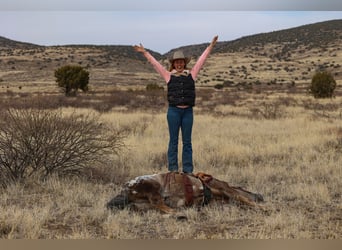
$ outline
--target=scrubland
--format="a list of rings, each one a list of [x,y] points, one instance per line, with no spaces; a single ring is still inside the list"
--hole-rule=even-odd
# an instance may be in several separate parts
[[[265,202],[266,211],[242,208],[232,205],[218,206],[206,206],[200,209],[188,208],[183,211],[189,219],[181,221],[154,211],[139,213],[127,210],[108,211],[105,205],[120,189],[124,182],[138,175],[166,172],[166,155],[168,139],[165,104],[159,105],[160,92],[147,97],[143,100],[130,96],[130,102],[122,100],[120,104],[106,105],[100,102],[111,99],[121,100],[124,96],[113,92],[108,97],[92,98],[93,107],[73,104],[88,103],[88,99],[72,99],[62,108],[64,113],[77,112],[96,112],[100,118],[99,122],[111,124],[115,128],[125,131],[124,147],[104,166],[94,166],[92,175],[86,177],[62,178],[52,177],[43,181],[33,179],[1,188],[0,203],[0,238],[7,239],[233,239],[342,239],[342,181],[342,154],[341,96],[320,101],[303,94],[249,94],[245,92],[233,93],[229,90],[209,92],[205,91],[199,93],[193,130],[193,153],[195,172],[203,171],[227,182],[263,194]],[[42,104],[49,108],[51,103],[60,104],[62,99],[47,97]],[[8,99],[15,107],[24,96],[12,96]],[[220,101],[215,104],[211,98]]]
[[[51,177],[43,180],[33,177],[5,186],[0,178],[0,239],[342,239],[342,155],[342,90],[340,20],[281,31],[249,36],[234,41],[217,43],[196,81],[197,91],[197,102],[193,132],[193,155],[195,171],[203,171],[229,183],[264,195],[266,211],[242,208],[234,205],[217,205],[183,209],[188,219],[181,221],[154,211],[141,213],[125,210],[107,211],[105,204],[118,193],[124,182],[139,175],[165,172],[167,163],[166,155],[168,140],[165,90],[146,91],[147,84],[157,84],[165,88],[160,77],[146,60],[138,55],[131,46],[36,46],[0,38],[0,131],[8,125],[4,123],[3,114],[6,109],[42,109],[53,112],[60,109],[66,116],[74,113],[95,116],[99,124],[107,125],[122,134],[123,146],[99,164],[94,164],[82,174],[74,177]],[[90,92],[73,97],[66,98],[59,91],[54,78],[54,70],[66,64],[81,65],[90,70]],[[316,70],[326,70],[333,73],[337,83],[334,99],[315,99],[307,95],[307,86]],[[192,57],[191,68],[206,44],[182,47]],[[158,60],[167,63],[169,55],[154,53]],[[5,147],[0,141],[0,149]]]

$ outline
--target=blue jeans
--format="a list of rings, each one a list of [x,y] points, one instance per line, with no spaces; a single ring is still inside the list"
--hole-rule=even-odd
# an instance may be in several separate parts
[[[182,152],[182,161],[183,169],[182,169],[184,173],[193,173],[192,146],[192,139],[193,113],[193,107],[184,108],[186,109],[175,107],[168,107],[167,118],[169,130],[169,134],[168,159],[168,171],[178,171],[178,147],[179,131],[181,128],[183,148]]]

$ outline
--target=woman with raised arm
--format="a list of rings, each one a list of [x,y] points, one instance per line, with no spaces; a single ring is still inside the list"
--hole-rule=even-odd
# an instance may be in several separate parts
[[[167,84],[167,96],[169,105],[167,113],[167,117],[169,132],[168,159],[168,170],[171,172],[178,172],[178,148],[179,130],[181,130],[183,147],[182,154],[182,171],[187,174],[192,174],[193,170],[192,143],[193,110],[195,103],[196,94],[195,91],[195,81],[199,72],[214,46],[218,40],[218,36],[215,36],[208,47],[204,51],[195,64],[192,69],[187,69],[187,66],[190,61],[190,58],[185,56],[182,51],[176,51],[170,59],[170,70],[165,69],[148,51],[146,51],[142,44],[133,46],[136,51],[142,53],[153,66],[157,72],[161,75]]]

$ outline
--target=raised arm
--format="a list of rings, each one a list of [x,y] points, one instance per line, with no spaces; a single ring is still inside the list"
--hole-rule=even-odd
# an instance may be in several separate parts
[[[203,66],[212,49],[215,45],[218,39],[218,36],[215,36],[212,40],[210,44],[204,51],[197,61],[192,69],[191,68],[191,73],[194,80],[196,80],[198,74],[200,70]]]
[[[169,82],[170,78],[170,72],[168,71],[147,51],[145,49],[142,44],[138,45],[134,45],[134,49],[138,52],[142,53],[146,58],[152,65],[157,72],[162,76],[165,81],[165,82]]]

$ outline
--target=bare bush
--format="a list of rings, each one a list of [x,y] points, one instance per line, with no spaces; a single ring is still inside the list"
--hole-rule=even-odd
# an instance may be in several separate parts
[[[264,103],[266,102],[262,103],[257,107],[254,107],[250,109],[254,117],[260,117],[266,119],[278,119],[283,117],[284,115],[284,111],[278,103]]]
[[[124,135],[119,131],[114,131],[104,124],[99,122],[98,117],[92,114],[83,115],[74,113],[64,116],[60,110],[22,109],[8,109],[2,115],[0,125],[0,175],[1,179],[0,184],[5,186],[9,183],[22,180],[33,177],[44,178],[53,174],[62,175],[78,175],[85,169],[95,164],[106,160],[111,155],[118,152],[123,146],[123,139]]]

